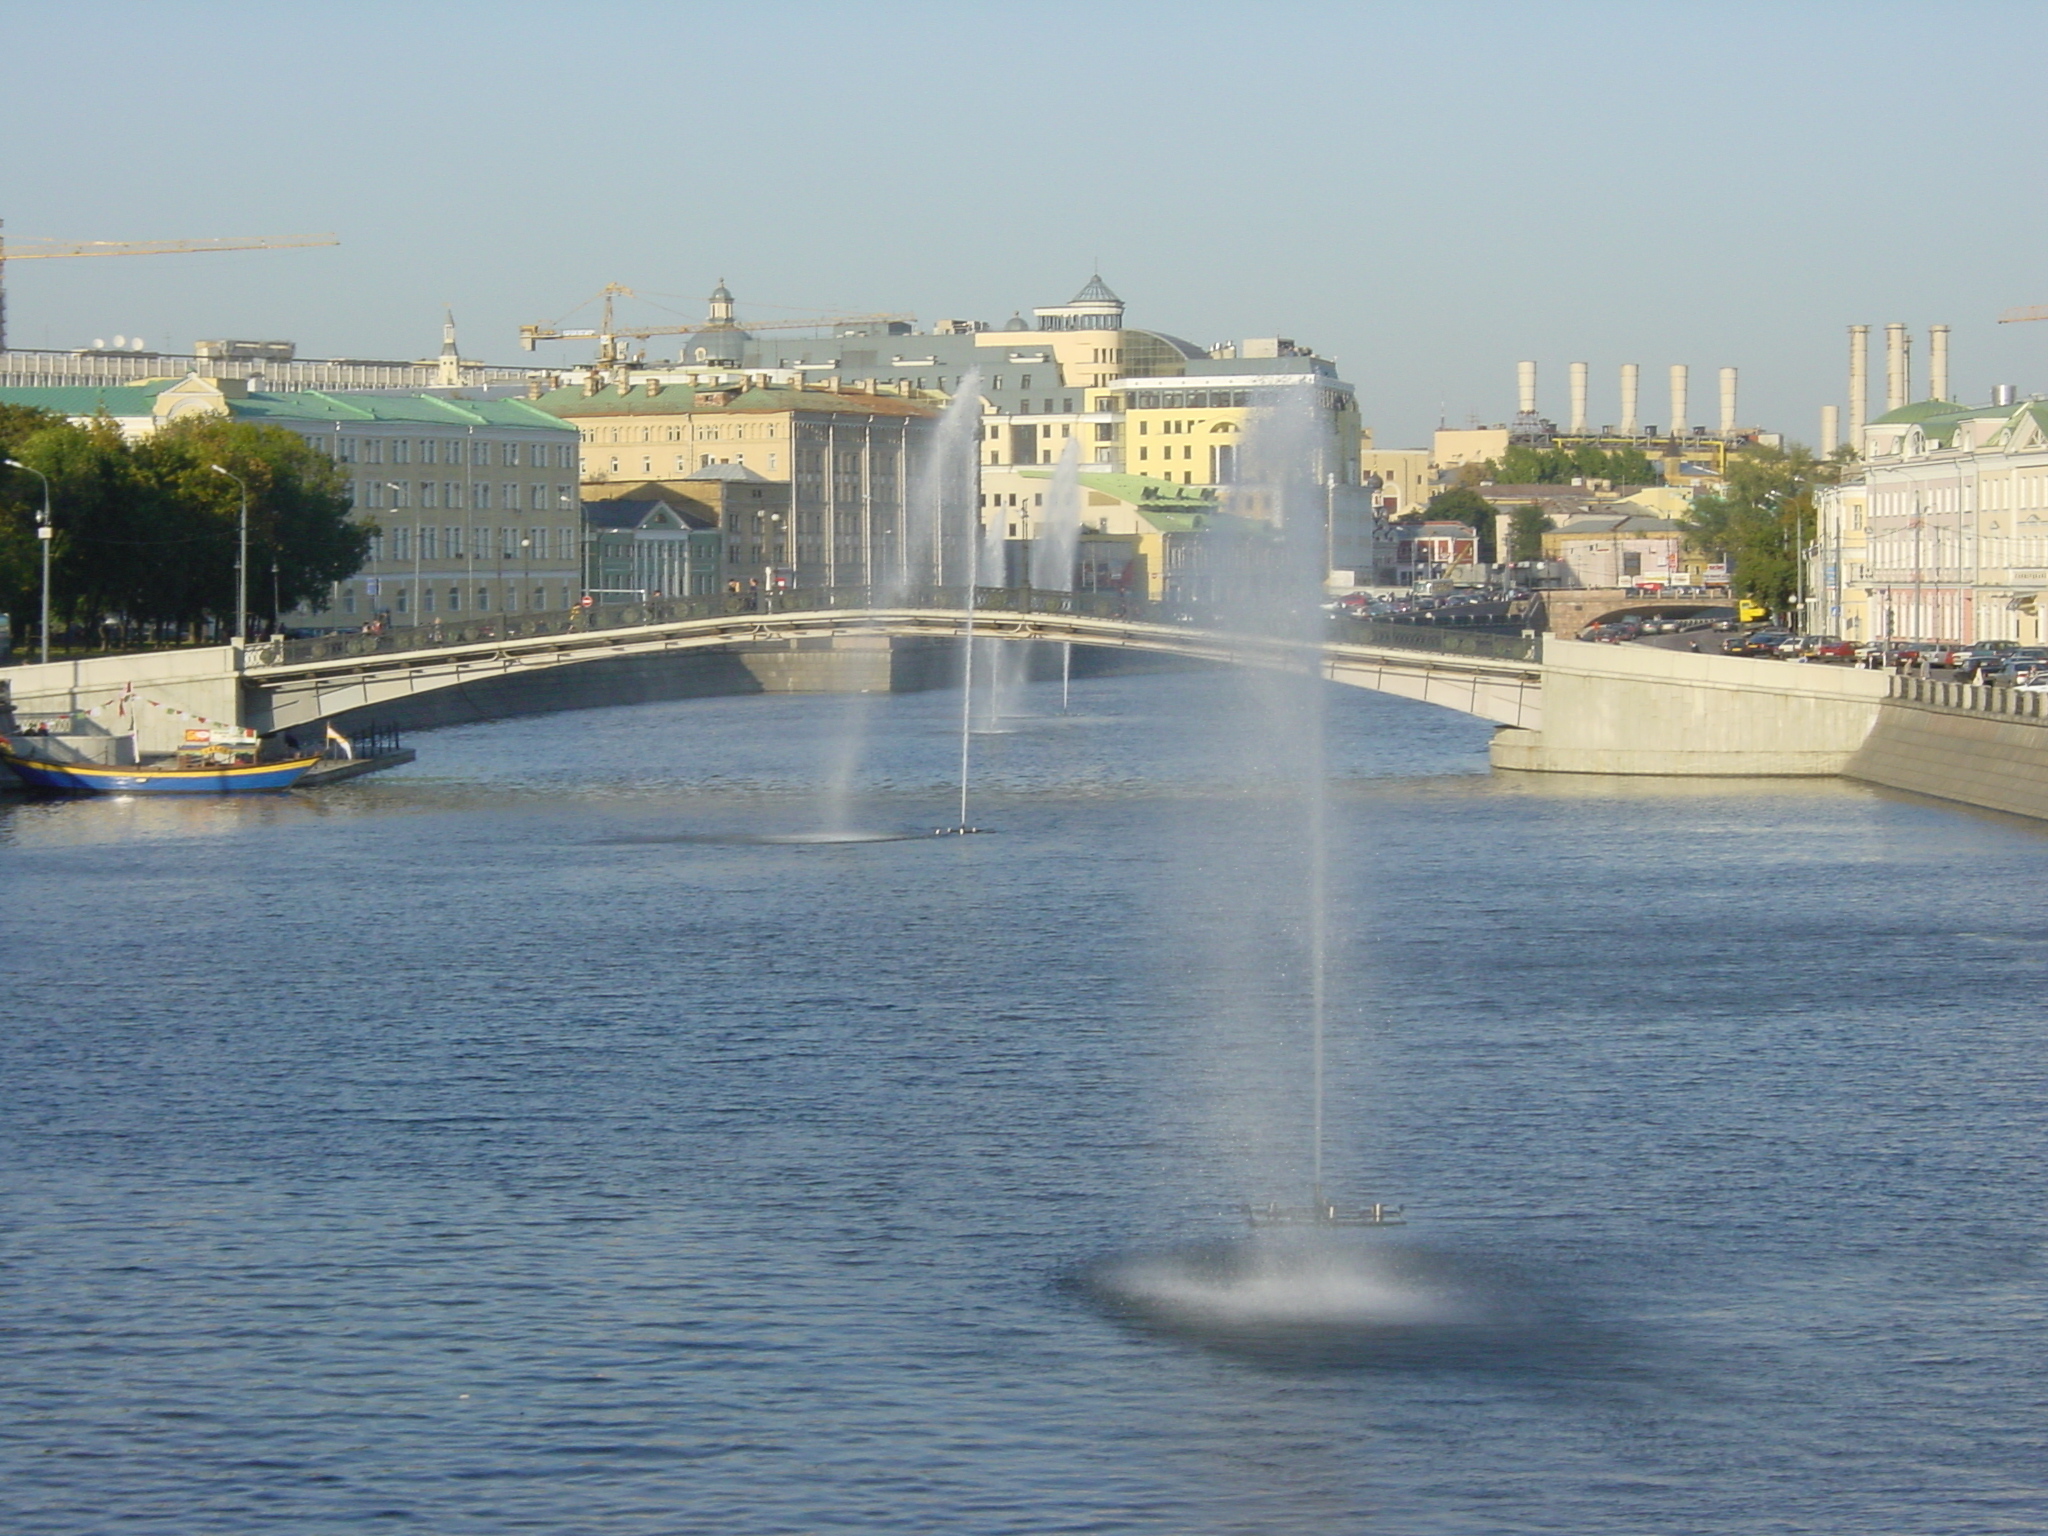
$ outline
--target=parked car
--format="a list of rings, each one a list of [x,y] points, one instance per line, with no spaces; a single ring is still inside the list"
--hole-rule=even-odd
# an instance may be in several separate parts
[[[1765,658],[1775,658],[1778,654],[1778,648],[1792,637],[1782,631],[1758,630],[1736,639],[1732,639],[1724,643],[1724,653],[1731,655]]]
[[[2008,640],[1979,642],[1963,652],[1954,659],[1959,681],[1975,681],[1984,670],[2003,661],[2008,654],[2020,648],[2019,642]]]
[[[2010,685],[2025,681],[2048,667],[2048,647],[2015,647],[1994,664],[1979,669],[1976,680],[1987,684]]]

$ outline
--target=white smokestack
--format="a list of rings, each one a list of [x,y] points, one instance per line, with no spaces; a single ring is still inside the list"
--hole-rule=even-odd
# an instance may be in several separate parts
[[[1907,371],[1907,327],[1902,323],[1889,323],[1886,327],[1886,412],[1894,411],[1909,403],[1910,386]]]
[[[1518,412],[1525,416],[1534,415],[1536,410],[1537,386],[1537,363],[1531,359],[1517,363],[1518,385]]]
[[[1639,365],[1627,362],[1620,367],[1621,414],[1620,433],[1625,436],[1635,436],[1639,433],[1638,414],[1638,395]]]
[[[1576,436],[1588,432],[1587,416],[1588,388],[1588,364],[1584,362],[1574,362],[1569,365],[1569,378],[1571,410],[1569,431]]]
[[[1850,325],[1849,396],[1847,418],[1848,439],[1860,455],[1863,430],[1867,415],[1868,389],[1868,355],[1869,325]]]
[[[1821,407],[1821,452],[1825,455],[1832,454],[1839,444],[1839,434],[1838,407],[1831,404]]]
[[[1720,409],[1719,431],[1724,436],[1733,434],[1736,430],[1737,412],[1737,369],[1731,366],[1721,368],[1719,375]]]
[[[1929,338],[1929,399],[1945,401],[1949,399],[1949,364],[1948,359],[1950,327],[1944,324],[1930,327]]]
[[[1686,365],[1679,364],[1670,366],[1669,377],[1671,414],[1670,435],[1675,438],[1685,435],[1687,427],[1688,389],[1688,370]]]

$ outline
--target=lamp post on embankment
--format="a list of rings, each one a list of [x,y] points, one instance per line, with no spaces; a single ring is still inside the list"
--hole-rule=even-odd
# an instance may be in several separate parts
[[[236,645],[245,645],[247,638],[247,590],[248,520],[248,490],[245,480],[218,464],[211,464],[210,468],[235,482],[240,492],[240,510],[238,528],[238,550],[236,564],[236,616],[233,640]]]
[[[37,526],[37,535],[41,552],[41,579],[39,661],[46,665],[49,660],[50,632],[50,572],[52,539],[53,535],[50,481],[43,472],[13,459],[6,459],[5,465],[37,475],[43,486],[43,503]]]

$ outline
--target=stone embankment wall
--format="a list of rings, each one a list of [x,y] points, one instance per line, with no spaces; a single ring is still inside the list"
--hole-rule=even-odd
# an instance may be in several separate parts
[[[1871,733],[1843,770],[1848,778],[2021,816],[2048,819],[2048,720],[2042,695],[1907,678],[1894,683],[1895,696],[1882,705]]]
[[[1624,645],[1604,645],[1546,639],[1542,644],[1543,728],[1539,731],[1503,729],[1492,740],[1490,758],[1496,768],[1548,772],[1675,776],[1835,776],[1844,772],[1871,732],[1891,681],[1886,675],[1837,666],[1798,664]]]

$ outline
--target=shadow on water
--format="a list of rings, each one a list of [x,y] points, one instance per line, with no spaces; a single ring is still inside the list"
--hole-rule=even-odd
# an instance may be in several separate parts
[[[675,845],[730,846],[832,846],[925,840],[935,835],[928,831],[831,831],[775,834],[738,833],[691,833],[622,835],[594,840],[598,846],[652,846]]]
[[[1138,1331],[1286,1371],[1480,1372],[1554,1384],[1645,1377],[1650,1368],[1614,1329],[1598,1327],[1564,1296],[1510,1263],[1396,1243],[1377,1235],[1305,1233],[1257,1237],[1109,1256],[1072,1273],[1067,1283],[1112,1318]]]

